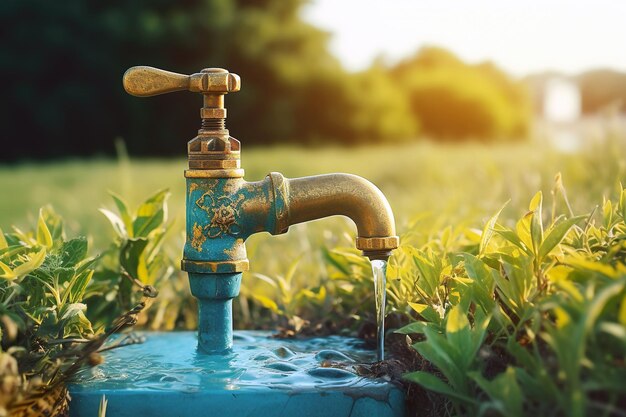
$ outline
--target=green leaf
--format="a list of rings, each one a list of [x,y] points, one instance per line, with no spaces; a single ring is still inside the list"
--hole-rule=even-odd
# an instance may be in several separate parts
[[[456,305],[451,309],[447,315],[446,326],[446,336],[450,344],[460,350],[465,357],[466,350],[471,348],[472,343],[470,335],[470,325],[466,313],[462,310],[460,305]]]
[[[410,323],[395,331],[395,333],[406,334],[420,334],[424,333],[424,328],[426,327],[426,323],[418,321],[415,322],[411,323]]]
[[[51,248],[53,244],[53,240],[50,232],[46,223],[44,219],[44,212],[41,208],[39,215],[36,237],[38,243],[43,246],[47,248]]]
[[[512,243],[518,247],[526,253],[530,253],[529,248],[515,232],[509,229],[500,226],[495,228],[495,232],[502,236],[503,238]]]
[[[622,213],[622,218],[625,222],[626,220],[626,188],[623,188],[621,193],[620,194],[619,199],[619,203],[620,209]]]
[[[64,233],[63,228],[63,222],[62,217],[55,213],[51,206],[44,206],[41,210],[42,216],[45,223],[50,233],[53,242],[59,241],[63,240]]]
[[[57,311],[51,307],[42,307],[41,318],[39,325],[37,329],[37,335],[40,337],[52,337],[57,338],[59,331]]]
[[[274,279],[273,279],[266,275],[254,272],[250,274],[252,276],[259,279],[264,282],[268,284],[274,288],[277,288],[278,286]]]
[[[624,326],[625,332],[626,330],[626,296],[624,296],[621,301],[617,317],[618,321]]]
[[[102,208],[98,210],[105,215],[113,227],[115,232],[120,238],[124,239],[128,239],[128,233],[125,226],[123,221],[114,213],[106,209]]]
[[[519,382],[519,385],[523,388],[524,394],[529,400],[533,399],[541,403],[548,404],[556,402],[560,394],[559,390],[554,383],[555,381],[550,378],[545,370],[530,367],[528,368],[541,373],[539,376],[532,375],[522,368],[515,367],[516,378]],[[516,346],[528,354],[528,352],[522,347],[515,343]]]
[[[613,209],[611,201],[607,199],[604,203],[603,206],[603,225],[608,231],[611,227],[612,222],[613,218]]]
[[[529,205],[529,211],[538,211],[541,216],[542,204],[543,197],[541,191],[538,191],[533,197],[530,202]]]
[[[298,267],[298,265],[301,259],[301,257],[299,257],[294,260],[291,263],[286,274],[285,275],[285,281],[289,283],[291,283],[292,280],[295,274]]]
[[[463,402],[467,404],[477,404],[476,400],[468,396],[462,394],[435,376],[429,373],[420,371],[410,373],[403,375],[404,379],[417,383],[427,389],[447,396]]]
[[[60,250],[61,258],[61,266],[65,267],[69,267],[74,266],[81,262],[86,257],[88,249],[88,245],[86,237],[79,237],[63,243]]]
[[[416,312],[422,316],[422,317],[430,322],[437,323],[441,323],[442,319],[438,312],[431,306],[426,304],[418,303],[408,302],[408,305]]]
[[[577,216],[575,217],[561,221],[550,229],[545,239],[541,244],[538,255],[540,260],[544,259],[564,238],[570,229],[578,222],[587,216]]]
[[[565,264],[570,266],[581,272],[585,273],[592,272],[596,272],[610,278],[617,278],[620,274],[610,265],[605,264],[585,259],[583,257],[575,256],[569,256],[564,262]]]
[[[623,292],[626,287],[626,278],[622,278],[622,279],[602,289],[598,293],[588,305],[585,313],[579,323],[582,327],[584,334],[589,334],[592,328],[596,323],[601,313],[606,307],[609,300]]]
[[[68,294],[67,299],[70,303],[76,303],[82,301],[83,296],[85,292],[87,286],[91,280],[94,273],[94,270],[86,270],[80,274],[76,275],[67,288],[66,293]]]
[[[63,321],[63,337],[84,337],[93,334],[93,331],[91,323],[85,315],[84,310],[80,310],[75,314]]]
[[[529,251],[534,254],[533,249],[533,243],[531,233],[531,222],[535,212],[527,212],[516,224],[516,230],[517,235],[522,242]]]
[[[510,200],[505,203],[489,221],[484,226],[479,247],[479,255],[483,255],[493,235],[495,226],[498,218],[503,210]]]
[[[531,201],[529,208],[532,212],[532,215],[530,221],[530,232],[532,243],[533,250],[535,254],[538,254],[540,246],[543,240],[542,210],[542,194],[540,190],[533,198]]]
[[[492,315],[483,313],[481,310],[477,310],[474,314],[474,323],[473,328],[471,333],[472,345],[472,350],[470,351],[468,356],[474,358],[483,344],[487,333],[487,328],[488,328],[492,318]]]
[[[478,385],[496,404],[496,408],[503,411],[503,415],[515,417],[521,417],[523,414],[523,395],[516,378],[515,368],[508,367],[506,371],[500,374],[492,380],[488,381],[477,372],[470,372],[469,375]]]
[[[6,249],[9,246],[7,242],[3,232],[1,228],[0,229],[0,250]]]
[[[3,259],[5,261],[11,262],[15,257],[28,252],[30,248],[25,246],[21,245],[13,245],[1,250],[0,251],[0,259]]]
[[[133,223],[133,236],[138,237],[146,237],[154,230],[162,226],[165,222],[167,218],[167,206],[165,203],[170,194],[167,190],[163,190],[158,192],[153,196],[148,199],[138,208],[136,217]]]
[[[101,258],[97,257],[93,257],[82,260],[79,264],[75,266],[75,272],[76,274],[80,274],[84,271],[91,267]]]
[[[438,368],[448,380],[450,384],[458,390],[466,390],[466,379],[465,372],[468,370],[459,368],[464,365],[463,359],[460,355],[458,349],[450,344],[445,337],[437,333],[437,330],[425,325],[424,330],[427,340],[422,342],[415,343],[413,346],[422,356]]]
[[[37,252],[30,254],[29,260],[18,266],[13,271],[16,276],[25,276],[36,269],[40,267],[43,263],[47,252],[45,248],[42,248]]]
[[[341,255],[334,251],[328,250],[327,248],[323,248],[324,261],[332,265],[340,271],[343,275],[347,276],[351,276],[351,271],[348,263],[344,259],[340,259]]]
[[[480,259],[470,254],[463,254],[465,269],[468,276],[473,280],[472,289],[472,293],[476,302],[486,313],[492,311],[495,305],[494,294],[495,283],[494,276],[498,274],[495,270],[489,267]]]
[[[603,332],[611,335],[622,342],[626,348],[626,324],[621,324],[608,322],[604,322],[599,325],[599,330]]]
[[[254,299],[260,303],[263,307],[268,309],[276,313],[281,313],[281,310],[279,308],[277,303],[273,300],[263,295],[257,294],[252,294],[253,299]]]
[[[436,293],[439,287],[442,268],[441,259],[437,258],[430,250],[424,251],[414,250],[412,252],[413,260],[420,274],[420,279],[416,284],[425,291],[428,297],[436,298]]]
[[[139,256],[137,265],[137,269],[135,277],[141,281],[142,283],[151,285],[153,284],[149,270],[146,260],[146,255],[143,251]]]
[[[60,320],[67,320],[77,315],[81,312],[86,311],[87,307],[84,303],[72,303],[71,304],[67,304],[62,307],[60,311]]]
[[[133,238],[126,241],[120,251],[120,265],[134,278],[139,279],[138,273],[140,269],[140,263],[143,262],[145,268],[145,257],[142,262],[142,256],[149,242],[147,238]],[[142,271],[143,267],[141,267]]]
[[[9,266],[4,263],[0,261],[0,269],[2,273],[0,274],[0,278],[2,278],[8,280],[13,280],[13,279],[17,278],[17,276],[14,272]]]
[[[129,237],[133,237],[133,225],[132,218],[128,209],[128,206],[124,200],[119,196],[110,190],[109,193],[113,199],[116,206],[118,210],[125,228],[129,235]]]

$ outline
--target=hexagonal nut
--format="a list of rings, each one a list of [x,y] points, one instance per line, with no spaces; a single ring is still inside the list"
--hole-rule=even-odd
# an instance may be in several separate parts
[[[205,70],[203,72],[190,75],[190,81],[189,90],[193,92],[208,93],[217,93],[226,94],[226,93],[239,91],[241,87],[241,82],[240,78],[237,74],[219,71],[204,72]]]
[[[386,237],[357,237],[356,241],[356,245],[357,249],[364,251],[392,250],[398,248],[399,244],[399,240],[398,236],[388,236]]]
[[[204,107],[200,109],[200,117],[203,119],[211,119],[226,118],[227,116],[227,109],[223,108],[210,108]]]

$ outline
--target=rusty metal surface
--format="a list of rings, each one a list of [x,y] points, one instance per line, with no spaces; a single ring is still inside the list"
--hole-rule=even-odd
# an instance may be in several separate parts
[[[331,174],[289,179],[276,172],[270,173],[263,181],[248,182],[243,179],[244,171],[240,168],[241,146],[238,140],[230,136],[225,124],[224,94],[240,90],[240,77],[223,69],[210,68],[189,76],[147,67],[133,67],[124,74],[124,87],[132,95],[143,97],[183,90],[202,93],[204,97],[201,112],[202,124],[197,136],[188,143],[188,155],[189,169],[185,171],[187,186],[186,240],[181,268],[189,273],[193,296],[199,297],[200,305],[199,329],[201,349],[208,352],[222,352],[232,346],[232,298],[238,295],[242,272],[248,269],[245,241],[250,235],[264,231],[274,234],[286,233],[290,225],[342,214],[353,220],[357,228],[356,247],[371,259],[387,259],[399,243],[395,228],[393,213],[384,195],[375,185],[363,178],[349,174]]]
[[[206,93],[216,93],[219,95],[239,91],[241,87],[241,81],[238,75],[232,74],[225,70],[217,68],[204,69],[201,73],[197,73],[190,75],[186,75],[163,70],[147,66],[136,66],[127,70],[123,77],[123,84],[126,91],[130,94],[139,97],[148,97],[178,91],[187,90],[193,92]],[[223,107],[223,103],[218,107]]]
[[[400,240],[396,237],[394,216],[387,200],[381,191],[373,184],[364,178],[350,174],[338,173],[291,179],[286,179],[279,185],[277,193],[281,193],[286,196],[286,222],[290,225],[335,215],[341,215],[349,217],[356,224],[358,235],[356,243],[357,248],[363,250],[367,257],[368,252],[397,249]]]

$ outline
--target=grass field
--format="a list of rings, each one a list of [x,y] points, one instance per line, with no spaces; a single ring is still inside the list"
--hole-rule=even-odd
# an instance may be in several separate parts
[[[588,209],[590,201],[598,202],[615,188],[615,178],[624,178],[624,156],[614,150],[593,148],[574,154],[562,154],[538,143],[526,143],[496,146],[468,145],[436,145],[423,143],[407,146],[372,146],[353,149],[341,147],[313,149],[296,147],[244,148],[242,162],[248,180],[260,180],[270,171],[278,171],[289,177],[336,172],[349,172],[364,176],[376,184],[387,196],[394,210],[399,231],[405,230],[409,224],[419,219],[428,224],[462,223],[473,224],[484,219],[510,200],[503,216],[517,215],[532,194],[540,189],[549,195],[556,173],[561,172],[573,209]],[[49,203],[68,221],[70,229],[77,233],[87,233],[94,236],[97,248],[104,240],[101,233],[108,233],[108,224],[97,208],[114,206],[106,190],[111,190],[124,197],[131,205],[135,205],[157,190],[167,188],[171,191],[170,216],[175,222],[175,228],[182,229],[184,222],[184,171],[187,162],[182,159],[167,159],[131,160],[121,158],[117,160],[74,160],[52,163],[28,163],[0,167],[0,227],[7,228],[13,224],[24,226],[33,223],[39,207]],[[326,220],[324,224],[332,229],[336,224],[344,224],[345,220]]]
[[[314,149],[295,147],[244,148],[242,162],[248,180],[258,180],[271,171],[278,171],[289,177],[335,172],[348,172],[361,175],[371,180],[386,194],[395,212],[398,231],[404,242],[420,247],[450,228],[460,231],[469,228],[478,228],[509,200],[500,218],[503,224],[524,215],[531,197],[540,189],[546,197],[546,206],[550,206],[555,174],[561,173],[569,201],[575,214],[587,213],[618,189],[618,179],[626,183],[623,136],[575,153],[560,153],[539,142],[489,146],[476,144],[464,145],[439,145],[423,143],[397,147],[391,145],[350,148],[333,147]],[[167,188],[171,191],[169,217],[174,222],[166,248],[173,259],[179,259],[184,238],[184,159],[136,160],[122,157],[115,160],[75,160],[51,163],[29,163],[0,167],[0,227],[7,231],[14,224],[26,230],[34,226],[39,206],[50,204],[65,218],[70,233],[89,235],[92,240],[92,251],[98,254],[114,237],[106,218],[97,211],[101,207],[115,208],[106,190],[117,192],[134,206],[157,190]],[[287,235],[274,237],[264,234],[252,236],[247,244],[252,274],[256,273],[271,277],[286,276],[295,262],[299,262],[291,289],[314,287],[329,274],[321,248],[352,247],[356,230],[349,220],[338,217],[292,227]],[[276,290],[260,279],[244,278],[244,291],[249,291],[277,299]],[[564,202],[560,194],[556,201],[562,207]]]

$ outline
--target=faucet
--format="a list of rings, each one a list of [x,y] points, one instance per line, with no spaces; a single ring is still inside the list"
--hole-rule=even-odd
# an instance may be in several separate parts
[[[383,193],[370,182],[358,176],[340,173],[289,179],[273,171],[264,180],[253,182],[244,181],[244,171],[241,167],[241,143],[231,136],[225,126],[227,110],[224,106],[224,96],[228,93],[239,91],[241,86],[240,76],[220,68],[208,68],[191,75],[185,75],[145,66],[137,66],[127,70],[123,77],[124,88],[131,95],[145,97],[184,90],[203,94],[204,100],[200,113],[202,124],[197,136],[188,142],[188,168],[185,172],[186,182],[186,237],[181,268],[188,273],[192,295],[199,300],[198,348],[200,352],[213,354],[226,353],[232,348],[232,299],[238,295],[243,272],[249,269],[245,241],[250,235],[261,232],[268,232],[275,235],[285,233],[291,225],[335,215],[344,215],[353,220],[357,228],[356,247],[372,260],[387,260],[392,250],[398,247],[399,239],[396,235],[393,213]]]

